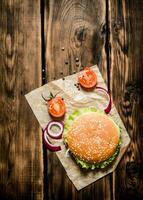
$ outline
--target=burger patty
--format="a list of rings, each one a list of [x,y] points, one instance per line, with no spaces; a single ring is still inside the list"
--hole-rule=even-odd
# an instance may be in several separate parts
[[[111,157],[114,152],[115,152],[119,142],[119,135],[117,127],[115,123],[108,117],[104,114],[97,113],[93,112],[89,112],[82,115],[75,120],[72,125],[67,135],[67,141],[68,147],[73,154],[74,155],[80,159],[89,163],[99,163],[106,160]]]

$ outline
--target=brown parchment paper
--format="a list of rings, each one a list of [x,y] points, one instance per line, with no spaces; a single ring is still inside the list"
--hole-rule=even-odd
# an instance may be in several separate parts
[[[63,97],[65,101],[67,109],[67,114],[66,112],[65,119],[66,119],[70,113],[74,111],[76,108],[89,107],[95,107],[100,110],[103,111],[107,104],[108,104],[108,100],[107,96],[100,91],[95,90],[91,92],[87,92],[82,89],[79,91],[74,85],[77,81],[77,74],[76,74],[65,77],[65,80],[61,79],[50,82],[46,84],[41,87],[36,89],[25,95],[26,98],[32,110],[40,124],[43,130],[51,119],[47,111],[47,106],[46,108],[45,102],[40,95],[42,94],[47,97],[51,91],[54,95],[59,91],[59,96]],[[78,190],[79,190],[85,187],[115,170],[129,143],[130,143],[130,139],[128,134],[126,130],[114,105],[112,105],[112,109],[109,115],[122,129],[122,143],[119,155],[112,165],[105,170],[86,171],[80,168],[71,157],[71,156],[66,153],[67,150],[64,145],[62,140],[58,141],[58,145],[60,143],[62,150],[56,153],[66,172],[69,178]],[[97,74],[98,86],[101,86],[107,88],[105,83],[97,66],[93,66],[92,68],[95,72]]]

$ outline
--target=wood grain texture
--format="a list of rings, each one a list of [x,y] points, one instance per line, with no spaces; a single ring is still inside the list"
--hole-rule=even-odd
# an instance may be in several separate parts
[[[1,0],[0,5],[0,114],[0,199],[5,200],[17,200],[34,199],[39,200],[46,199],[53,200],[60,199],[64,200],[91,199],[107,200],[116,199],[143,200],[143,155],[142,151],[143,147],[143,126],[142,122],[143,114],[143,86],[142,82],[143,72],[143,50],[142,46],[143,40],[143,0],[134,0],[102,0],[34,0]],[[43,157],[41,135],[41,131],[24,98],[24,94],[41,85],[41,72],[46,66],[46,77],[43,70],[43,80],[49,81],[55,79],[77,72],[84,66],[90,66],[97,63],[107,83],[107,74],[110,75],[110,87],[112,91],[114,102],[127,129],[132,140],[130,147],[122,160],[115,173],[106,177],[87,187],[78,193],[68,178],[63,168],[55,154],[44,151],[44,169],[45,173],[43,175]],[[45,197],[43,194],[43,177],[44,179]],[[42,8],[40,13],[40,2]],[[43,43],[41,50],[41,39]]]
[[[143,50],[142,46],[143,42],[143,1],[139,0],[135,1],[131,0],[123,1],[125,0],[118,0],[120,1],[112,0],[114,1],[109,0],[109,20],[111,32],[110,38],[111,44],[111,52],[110,56],[111,66],[110,72],[112,92],[115,104],[126,127],[130,135],[132,141],[128,150],[121,162],[116,172],[113,176],[113,193],[114,199],[120,200],[121,199],[133,200],[138,199],[138,200],[143,199],[143,156],[142,152],[143,146],[143,125],[142,121],[143,117],[143,62]]]
[[[45,32],[46,54],[46,63],[47,75],[48,81],[55,79],[74,73],[84,66],[90,66],[94,64],[100,64],[98,65],[106,68],[106,64],[104,67],[103,60],[105,63],[106,57],[104,50],[105,39],[106,13],[106,5],[105,1],[101,1],[97,0],[96,1],[78,0],[50,0],[45,2]],[[80,60],[76,62],[76,58]]]
[[[0,84],[0,113],[1,111],[0,120],[0,200],[7,200],[32,199],[41,200],[43,197],[43,164],[42,149],[41,132],[37,123],[25,99],[24,94],[41,85],[41,34],[40,1],[36,0],[37,1],[27,0],[26,1],[16,0],[11,1],[5,0],[1,0],[0,5]]]
[[[105,79],[107,80],[106,57],[105,45],[106,41],[106,2],[97,0],[95,1],[90,1],[86,0],[82,1],[72,0],[56,0],[54,1],[50,0],[45,2],[45,20],[44,25],[45,35],[46,53],[45,57],[46,61],[46,80],[49,81],[74,73],[80,70],[84,66],[90,66],[97,63],[99,66]],[[68,178],[63,168],[56,155],[52,153],[48,152],[48,170],[47,168],[48,178],[48,198],[52,200],[54,199],[71,200],[82,199],[82,200],[90,198],[91,199],[110,199],[111,195],[110,188],[111,190],[110,180],[110,176],[104,178],[91,185],[79,192],[76,191],[76,190]],[[80,59],[76,62],[76,58]]]

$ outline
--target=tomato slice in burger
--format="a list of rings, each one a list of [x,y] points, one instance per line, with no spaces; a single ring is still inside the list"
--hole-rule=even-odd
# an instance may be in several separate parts
[[[97,81],[97,77],[93,70],[91,68],[87,67],[79,73],[78,79],[79,83],[82,87],[87,88],[87,89],[92,88],[96,85]]]
[[[61,117],[65,114],[66,110],[66,107],[64,101],[61,97],[56,97],[52,98],[52,99],[48,101],[48,110],[49,114],[53,115],[51,116],[58,118],[56,117]]]

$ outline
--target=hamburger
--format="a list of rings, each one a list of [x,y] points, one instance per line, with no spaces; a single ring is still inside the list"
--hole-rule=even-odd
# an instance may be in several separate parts
[[[64,142],[66,146],[77,163],[83,168],[87,169],[104,168],[108,166],[115,159],[119,152],[121,143],[120,130],[120,129],[110,117],[94,108],[83,108],[75,111],[70,115],[69,116],[65,123],[64,138]]]

